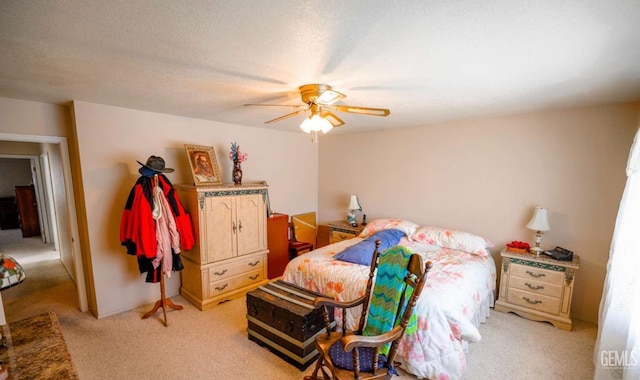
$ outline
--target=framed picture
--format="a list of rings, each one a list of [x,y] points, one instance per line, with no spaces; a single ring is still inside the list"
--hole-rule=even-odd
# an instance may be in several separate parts
[[[222,184],[222,177],[220,168],[217,162],[213,147],[185,144],[185,146],[195,186],[205,186]]]

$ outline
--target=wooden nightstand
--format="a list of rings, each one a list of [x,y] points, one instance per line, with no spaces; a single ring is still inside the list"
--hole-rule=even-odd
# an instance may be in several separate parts
[[[510,252],[505,249],[501,252],[502,260],[502,269],[499,293],[499,298],[495,305],[495,310],[503,312],[513,312],[523,317],[538,321],[548,321],[558,328],[565,330],[571,330],[571,304],[576,270],[579,268],[579,256],[573,255],[573,261],[558,261],[543,254],[539,256],[529,253],[518,253]]]
[[[330,244],[349,239],[357,237],[361,233],[365,226],[361,224],[355,227],[352,226],[345,221],[337,221],[328,223],[329,231],[329,242]]]

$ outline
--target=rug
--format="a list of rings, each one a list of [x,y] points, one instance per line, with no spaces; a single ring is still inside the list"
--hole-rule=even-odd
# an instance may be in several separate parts
[[[3,328],[2,334],[6,337],[7,347],[0,348],[0,361],[4,364],[9,366],[10,379],[79,379],[65,342],[56,316],[53,311],[11,323]]]

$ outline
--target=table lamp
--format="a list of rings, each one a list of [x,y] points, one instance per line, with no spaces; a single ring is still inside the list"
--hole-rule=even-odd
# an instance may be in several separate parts
[[[21,283],[26,277],[25,273],[21,265],[18,263],[11,257],[0,254],[0,290],[5,290],[5,289]]]
[[[350,211],[347,217],[347,221],[351,226],[356,227],[357,227],[358,223],[357,222],[356,212],[358,211],[362,211],[362,207],[359,203],[356,195],[352,195],[350,196],[350,200],[349,207]]]
[[[546,208],[542,207],[536,207],[532,218],[529,222],[526,227],[529,229],[536,231],[535,246],[529,249],[538,256],[543,250],[540,246],[542,233],[550,230],[547,215],[548,213]]]
[[[18,263],[11,257],[0,254],[0,290],[5,290],[15,285],[22,283],[26,277],[26,275],[21,265]],[[6,324],[6,320],[3,306],[0,310],[0,325]],[[0,347],[6,347],[6,338],[2,334],[2,329],[0,326]],[[0,302],[2,302],[1,296],[0,298]]]

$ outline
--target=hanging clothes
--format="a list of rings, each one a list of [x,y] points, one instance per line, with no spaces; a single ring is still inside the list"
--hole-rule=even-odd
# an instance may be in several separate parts
[[[152,261],[153,267],[156,268],[162,264],[162,272],[171,278],[171,272],[173,268],[173,263],[172,254],[176,254],[180,253],[180,237],[177,231],[175,221],[168,202],[165,197],[160,187],[156,185],[153,190],[154,196],[154,206],[152,215],[156,223],[156,238],[158,246],[157,255]],[[154,177],[154,181],[157,182],[157,177]]]
[[[182,205],[171,183],[161,171],[164,167],[164,160],[158,157],[151,156],[147,162],[149,164],[153,158],[161,160],[161,167],[149,167],[143,164],[139,171],[141,175],[131,190],[122,215],[120,229],[120,240],[122,245],[126,247],[127,253],[137,257],[140,273],[147,273],[146,282],[159,282],[161,274],[182,270],[183,266],[179,254],[180,250],[190,250],[195,243],[191,219]],[[154,188],[157,188],[156,193],[156,215],[164,216],[160,222],[154,218]],[[154,266],[154,260],[160,255],[162,259],[155,261],[159,264],[167,259],[166,264]],[[169,239],[160,238],[160,245],[158,227],[162,228],[161,234]],[[170,270],[168,263],[169,257],[171,261]],[[173,222],[169,221],[169,216],[173,217]],[[164,244],[169,241],[169,248]]]

